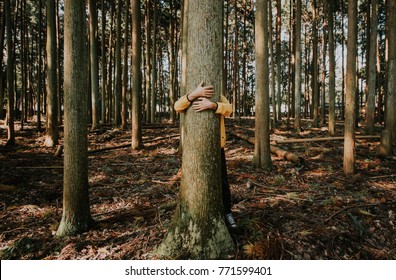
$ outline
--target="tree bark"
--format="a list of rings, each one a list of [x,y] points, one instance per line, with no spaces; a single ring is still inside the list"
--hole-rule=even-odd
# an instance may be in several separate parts
[[[98,50],[97,27],[97,0],[88,0],[89,29],[90,55],[90,74],[91,88],[92,122],[92,129],[99,129],[99,81],[98,58]]]
[[[153,31],[152,36],[153,40],[152,41],[152,54],[151,52],[152,58],[152,77],[151,84],[152,82],[151,89],[151,103],[148,105],[151,106],[150,113],[150,123],[155,123],[156,110],[157,96],[157,70],[158,72],[157,65],[157,1],[159,0],[153,0],[153,22],[152,27]]]
[[[281,113],[281,106],[282,102],[281,95],[281,11],[282,13],[281,4],[281,0],[277,0],[277,7],[276,28],[276,69],[277,91],[277,106],[278,120],[281,120],[282,116]]]
[[[106,8],[105,1],[101,0],[102,14],[101,38],[101,66],[102,78],[101,99],[101,119],[103,124],[106,123],[106,102],[107,98],[106,85],[107,80],[106,55],[106,11],[107,13]],[[110,45],[109,48],[111,47]]]
[[[271,91],[272,111],[273,127],[276,127],[277,119],[276,97],[275,86],[276,88],[276,81],[275,64],[276,60],[274,56],[273,39],[273,28],[272,24],[273,20],[272,11],[272,0],[269,0],[268,4],[269,10],[268,9],[269,17],[269,39],[270,37],[269,44],[270,55],[271,67]]]
[[[121,99],[122,107],[121,116],[122,128],[126,129],[127,125],[128,113],[128,102],[127,98],[128,92],[128,68],[129,70],[128,63],[128,44],[129,22],[129,12],[130,0],[126,0],[125,15],[124,19],[125,24],[124,37],[124,63],[123,68],[122,89],[122,101]]]
[[[255,45],[256,73],[256,98],[255,102],[256,106],[255,125],[255,145],[253,161],[253,165],[257,168],[261,168],[267,170],[271,169],[270,145],[269,124],[270,123],[269,116],[269,84],[268,51],[268,28],[267,15],[268,11],[267,4],[267,0],[257,0],[256,6]]]
[[[132,143],[131,147],[133,151],[140,148],[143,146],[142,135],[142,125],[141,121],[142,113],[142,101],[141,103],[142,95],[142,89],[141,54],[142,45],[141,36],[141,19],[140,0],[132,0],[131,8],[132,8],[132,74],[132,139]]]
[[[378,10],[378,0],[371,0],[371,5],[370,30],[370,40],[368,72],[368,90],[366,112],[366,133],[370,135],[375,133],[375,107],[376,83],[377,73],[376,69],[377,63],[376,64],[377,55],[376,57],[377,46]]]
[[[388,0],[388,27],[387,40],[388,44],[387,49],[388,54],[387,75],[387,90],[385,114],[385,128],[382,135],[380,147],[379,152],[381,155],[388,156],[392,154],[392,149],[393,143],[396,139],[396,112],[395,108],[396,106],[395,102],[396,96],[396,0]]]
[[[7,44],[6,48],[7,60],[7,95],[8,93],[7,102],[7,117],[8,123],[7,128],[8,132],[7,145],[15,145],[15,138],[14,115],[14,61],[13,42],[12,25],[11,27],[12,22],[11,15],[10,0],[5,0],[4,5],[5,9],[6,25]]]
[[[87,146],[87,97],[86,99],[88,75],[87,74],[88,56],[86,42],[86,34],[87,30],[86,19],[86,6],[85,1],[75,0],[66,0],[64,9],[65,29],[65,41],[64,45],[65,65],[65,105],[64,138],[65,151],[64,156],[64,179],[63,202],[63,210],[62,219],[57,232],[58,237],[77,234],[86,230],[92,225],[92,220],[90,212],[88,188],[88,169]]]
[[[316,0],[311,0],[312,10],[313,14],[312,23],[313,43],[312,45],[313,49],[312,54],[312,70],[313,68],[311,84],[312,82],[312,90],[313,110],[313,114],[314,126],[317,127],[319,126],[319,99],[318,76],[318,40],[317,27],[316,4]]]
[[[124,1],[118,0],[117,11],[117,25],[116,38],[115,71],[115,81],[114,104],[114,126],[121,126],[121,113],[122,79],[122,75],[121,54],[121,40],[122,42],[121,33],[121,28],[122,22],[121,18],[122,13],[121,12],[123,5]]]
[[[220,125],[218,117],[211,110],[197,113],[189,107],[185,113],[185,127],[183,144],[182,171],[181,187],[178,204],[173,223],[164,240],[157,250],[157,254],[162,257],[184,257],[192,259],[214,259],[225,258],[233,248],[233,242],[224,222],[222,214],[221,191],[220,140]],[[209,85],[213,85],[215,89],[215,95],[211,101],[217,101],[223,90],[223,34],[222,1],[202,0],[200,1],[185,1],[189,4],[187,17],[188,31],[189,35],[187,37],[189,49],[187,63],[187,75],[186,88],[189,93],[202,81]]]
[[[357,44],[357,0],[352,0],[348,2],[348,27],[347,50],[347,56],[346,97],[345,120],[345,131],[344,150],[343,167],[345,175],[355,174],[355,112],[356,108],[355,104],[356,100],[355,96],[356,94],[356,66]]]
[[[58,103],[57,92],[57,72],[56,37],[56,23],[55,4],[55,0],[47,0],[46,4],[47,18],[47,39],[46,43],[47,65],[46,69],[47,77],[47,120],[46,133],[45,146],[50,147],[55,147],[58,143],[58,118],[57,114],[58,108],[57,101]]]
[[[296,19],[296,25],[295,44],[296,48],[295,53],[295,111],[295,120],[294,127],[297,132],[301,132],[301,98],[302,90],[301,92],[302,84],[302,76],[301,69],[302,71],[301,48],[301,0],[297,0]]]
[[[333,15],[334,11],[334,3],[329,1],[329,3],[325,1],[325,3],[328,3],[327,11],[328,21],[328,32],[329,54],[329,122],[328,126],[330,135],[334,135],[336,131],[335,120],[335,99],[336,95],[335,88],[335,56],[334,33],[333,31],[334,25]]]

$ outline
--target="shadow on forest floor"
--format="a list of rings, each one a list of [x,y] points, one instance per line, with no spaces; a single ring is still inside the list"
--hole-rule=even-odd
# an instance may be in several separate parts
[[[269,172],[254,169],[251,164],[254,146],[231,133],[242,129],[230,118],[227,123],[229,133],[226,151],[229,179],[232,186],[233,208],[240,230],[233,235],[237,248],[228,259],[396,259],[395,217],[396,213],[396,165],[395,157],[384,159],[376,156],[377,139],[358,140],[356,147],[356,175],[345,177],[342,170],[343,141],[313,142],[285,144],[279,147],[303,158],[305,163],[302,167],[272,154],[273,169]],[[126,147],[93,152],[89,156],[89,175],[91,212],[96,224],[91,230],[77,236],[59,240],[53,236],[60,221],[62,208],[62,158],[53,156],[55,149],[43,147],[44,137],[31,130],[17,131],[17,146],[13,148],[5,147],[5,129],[0,129],[0,259],[150,259],[152,250],[160,243],[173,216],[180,182],[180,158],[178,152],[178,126],[163,125],[145,127],[143,132],[146,149],[132,152]],[[106,128],[89,133],[90,149],[97,150],[106,147],[129,143],[130,131]],[[283,126],[275,129],[271,139],[327,137],[327,129],[312,129],[309,122],[304,122],[305,129],[301,134],[292,133]],[[241,127],[254,128],[253,119],[242,119]],[[243,133],[250,137],[254,136],[252,130],[243,129]]]

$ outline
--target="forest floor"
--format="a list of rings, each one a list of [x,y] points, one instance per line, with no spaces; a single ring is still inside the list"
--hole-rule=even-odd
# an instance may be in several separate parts
[[[227,119],[228,140],[226,150],[229,179],[233,196],[233,210],[240,229],[232,234],[237,249],[227,258],[232,259],[355,259],[396,259],[396,157],[381,158],[376,155],[378,139],[356,140],[356,176],[343,176],[343,141],[333,141],[284,144],[279,147],[304,159],[303,164],[296,164],[272,154],[273,169],[269,171],[258,170],[252,167],[254,146],[231,133],[237,131],[252,137],[254,132],[237,126],[254,129],[254,119],[242,119],[239,124],[237,120]],[[154,249],[160,244],[173,217],[180,185],[181,161],[178,151],[178,127],[174,125],[144,126],[143,131],[145,149],[132,152],[129,147],[89,152],[89,176],[91,212],[96,224],[91,230],[77,236],[61,239],[54,238],[62,213],[62,188],[63,158],[54,156],[55,148],[44,148],[44,136],[32,128],[17,132],[17,145],[11,148],[5,146],[6,134],[4,123],[0,124],[0,259],[152,259]],[[131,137],[129,130],[104,128],[89,133],[90,151],[128,143]],[[284,125],[273,130],[271,139],[327,137],[327,128],[313,129],[309,121],[303,121],[304,131],[298,134],[290,131]]]

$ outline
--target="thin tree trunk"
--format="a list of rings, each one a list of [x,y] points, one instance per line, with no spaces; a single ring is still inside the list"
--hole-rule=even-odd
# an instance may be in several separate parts
[[[327,26],[326,17],[324,17],[323,20],[323,24],[322,51],[322,69],[321,90],[321,107],[320,105],[321,111],[321,115],[320,119],[323,126],[326,125],[326,105],[325,107],[326,99],[326,72],[327,66],[326,68],[327,63],[326,59],[327,53]]]
[[[386,46],[388,62],[387,67],[387,90],[385,114],[385,128],[382,133],[381,142],[379,148],[379,153],[384,156],[388,156],[392,154],[392,150],[393,144],[396,139],[396,109],[395,111],[396,103],[396,0],[388,0],[388,9],[387,44],[387,48]]]
[[[357,0],[352,0],[348,2],[348,28],[347,51],[347,66],[346,73],[347,71],[346,84],[346,98],[345,121],[345,129],[344,152],[343,167],[345,175],[355,174],[355,112],[356,108],[355,104],[356,100],[355,96],[356,94],[356,67],[357,45]]]
[[[97,27],[97,0],[88,0],[89,29],[90,55],[90,77],[91,89],[92,123],[92,130],[99,128],[99,81],[98,58],[98,50]]]
[[[150,117],[151,119],[151,74],[152,72],[151,55],[151,9],[150,7],[153,0],[147,0],[146,3],[145,29],[146,44],[145,63],[146,63],[145,88],[146,103],[145,106],[146,110],[145,115],[146,116],[145,120],[150,123],[151,122]]]
[[[15,138],[14,115],[14,72],[13,74],[14,68],[13,39],[12,28],[11,23],[12,25],[10,2],[10,0],[5,0],[4,6],[5,8],[6,26],[7,44],[6,48],[7,60],[7,90],[8,96],[7,101],[8,99],[7,106],[7,117],[8,123],[7,128],[8,132],[7,145],[15,145]]]
[[[369,60],[370,62],[368,66],[368,90],[366,112],[366,133],[370,135],[374,134],[375,130],[375,105],[376,83],[377,74],[376,69],[376,63],[377,55],[376,57],[377,46],[377,42],[378,6],[378,0],[371,0],[372,6],[371,12],[370,29],[370,37]]]
[[[157,96],[157,62],[157,1],[159,0],[151,0],[155,2],[153,2],[153,22],[152,26],[153,30],[152,39],[153,37],[152,44],[152,77],[151,84],[152,82],[151,89],[151,104],[148,105],[151,106],[150,113],[150,123],[155,123],[156,110]]]
[[[102,13],[101,46],[101,63],[102,78],[101,99],[101,117],[102,123],[106,123],[106,107],[107,97],[106,84],[107,80],[106,55],[106,22],[106,7],[105,0],[101,0]],[[111,48],[111,45],[108,47]]]
[[[328,14],[327,12],[329,26],[328,30],[329,56],[329,122],[328,126],[330,135],[334,135],[336,131],[335,120],[335,99],[336,95],[335,88],[335,53],[334,36],[333,32],[334,24],[333,16],[334,10],[334,2],[326,2],[328,6]]]
[[[4,54],[2,50],[0,53],[0,104],[3,105],[5,89],[4,85],[3,74],[3,56]],[[5,22],[6,16],[5,17],[4,7],[3,9],[3,13],[1,18],[0,37],[0,49],[3,49],[4,47],[5,31],[6,20]],[[0,108],[0,119],[4,118],[4,114],[3,107],[2,105]]]
[[[312,88],[313,110],[313,116],[314,126],[317,127],[319,126],[319,99],[318,76],[318,40],[317,27],[316,4],[316,0],[311,0],[313,16],[312,21],[313,44],[312,66],[313,70],[312,75]]]
[[[272,109],[273,127],[275,127],[277,122],[277,118],[276,99],[276,94],[275,89],[276,85],[275,62],[276,60],[274,56],[273,39],[273,28],[272,21],[273,23],[272,8],[272,0],[269,0],[268,4],[269,10],[269,19],[268,17],[269,23],[269,39],[270,37],[269,44],[270,55],[271,67],[271,93]]]
[[[130,0],[126,0],[125,14],[125,18],[124,22],[125,22],[124,44],[124,62],[123,69],[122,90],[122,110],[121,114],[122,128],[126,129],[127,125],[128,111],[128,102],[127,98],[128,92],[128,68],[129,70],[128,63],[128,45],[129,23],[129,12]]]
[[[256,98],[255,102],[256,106],[255,127],[255,145],[253,161],[253,165],[257,168],[268,170],[271,169],[270,145],[269,124],[270,123],[269,116],[269,108],[270,104],[269,99],[269,84],[268,51],[268,24],[267,17],[268,11],[267,4],[267,0],[258,0],[256,3],[257,7],[256,12],[255,39],[256,78],[257,83],[256,86]]]
[[[234,0],[235,16],[234,21],[235,19],[235,39],[233,63],[233,92],[232,96],[233,96],[232,100],[233,110],[233,116],[234,118],[238,116],[239,114],[238,109],[238,105],[239,85],[239,32],[237,23],[238,21],[238,0]]]
[[[277,91],[277,106],[278,120],[281,120],[282,116],[281,113],[281,106],[282,102],[281,95],[281,11],[282,13],[281,6],[281,0],[277,0],[277,7],[276,28],[276,69]]]
[[[295,111],[296,109],[295,116],[295,120],[294,127],[297,132],[301,132],[301,99],[302,89],[301,91],[302,85],[302,74],[301,72],[302,68],[301,51],[301,0],[297,0],[296,19],[296,24],[295,45],[296,46],[295,53]]]
[[[46,4],[47,18],[47,39],[46,43],[47,65],[46,71],[47,75],[47,111],[47,122],[46,133],[45,146],[50,147],[55,147],[58,143],[58,118],[57,113],[58,107],[57,103],[58,99],[57,94],[57,69],[56,40],[56,23],[55,4],[55,0],[47,0]]]
[[[37,85],[38,90],[37,95],[37,130],[41,132],[41,101],[42,81],[42,30],[42,1],[44,0],[39,0],[39,16],[38,14],[39,19],[39,23],[38,48],[38,87]]]
[[[132,32],[132,80],[133,78],[132,85],[132,143],[131,147],[133,151],[140,148],[143,146],[142,135],[142,125],[141,121],[142,113],[141,107],[142,103],[141,101],[142,97],[142,80],[141,61],[142,57],[141,52],[142,47],[141,34],[141,19],[140,0],[132,0],[132,28],[131,26]]]
[[[121,53],[121,40],[122,42],[121,34],[122,16],[121,18],[122,13],[121,13],[123,6],[124,1],[118,0],[117,11],[117,24],[116,47],[115,54],[116,58],[115,63],[115,81],[114,104],[114,126],[121,126],[121,112],[122,80],[122,76]]]

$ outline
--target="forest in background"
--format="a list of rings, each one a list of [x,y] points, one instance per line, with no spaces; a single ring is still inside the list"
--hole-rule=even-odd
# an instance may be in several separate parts
[[[267,78],[264,93],[268,98],[264,105],[272,119],[264,133],[271,133],[271,144],[275,144],[280,151],[273,153],[271,168],[278,169],[279,174],[271,180],[264,177],[271,175],[265,171],[241,168],[242,177],[249,180],[234,179],[234,191],[250,185],[252,181],[265,193],[269,186],[280,186],[276,191],[285,197],[286,204],[295,206],[296,201],[313,199],[297,197],[302,188],[299,166],[289,183],[287,168],[281,168],[282,164],[287,164],[295,150],[311,155],[315,148],[297,144],[309,138],[342,136],[348,131],[366,138],[359,140],[353,136],[352,143],[344,142],[345,147],[357,148],[361,141],[371,156],[363,160],[359,156],[359,150],[353,153],[352,169],[345,168],[346,154],[340,156],[340,148],[331,144],[318,147],[331,156],[335,153],[337,162],[344,162],[344,173],[362,175],[376,163],[380,164],[376,178],[381,176],[380,193],[394,198],[394,134],[396,129],[394,104],[395,56],[388,44],[395,44],[394,29],[395,1],[279,1],[266,1],[267,56]],[[189,51],[183,48],[184,16],[186,12],[183,1],[101,1],[87,1],[85,19],[88,29],[83,32],[80,40],[84,46],[80,62],[86,72],[84,82],[86,110],[84,123],[88,125],[88,139],[90,152],[97,148],[111,151],[131,147],[131,143],[124,141],[113,141],[118,133],[132,136],[132,152],[153,159],[169,153],[172,173],[160,176],[175,176],[179,167],[175,143],[168,141],[177,137],[177,131],[167,132],[178,119],[173,109],[174,101],[186,92],[183,86],[183,54]],[[15,213],[9,216],[6,210],[29,208],[27,212],[45,208],[31,203],[18,207],[9,202],[9,193],[18,193],[16,201],[23,200],[28,183],[19,193],[14,187],[24,183],[18,177],[33,177],[28,168],[19,173],[18,161],[24,158],[22,150],[31,145],[30,152],[48,156],[57,149],[62,157],[65,104],[65,9],[64,1],[6,1],[1,1],[1,59],[3,72],[0,88],[1,113],[2,175],[2,206],[9,221],[16,220]],[[254,137],[247,132],[255,126],[248,120],[258,122],[256,96],[260,94],[257,83],[257,53],[255,49],[256,13],[256,1],[236,0],[223,2],[224,51],[223,90],[233,105],[232,143],[244,147],[241,139],[254,144]],[[292,236],[282,235],[277,221],[261,222],[262,214],[266,219],[272,204],[257,197],[242,198],[242,202],[254,200],[254,224],[251,218],[244,222],[258,228],[233,237],[245,241],[232,256],[238,258],[309,258],[338,258],[341,253],[333,248],[332,254],[321,254],[319,248],[329,246],[326,240],[320,247],[316,244],[312,254],[290,251]],[[342,258],[394,258],[394,243],[388,240],[387,234],[393,227],[395,209],[388,200],[383,201],[377,196],[374,202],[356,200],[356,212],[345,211],[360,237],[366,230],[357,217],[381,217],[379,226],[385,233],[376,240],[360,239],[346,231],[332,238],[332,243],[346,239],[352,256],[342,250]],[[48,252],[21,253],[20,243],[35,244],[35,240],[17,234],[24,228],[5,223],[3,252],[7,258],[54,258],[47,232],[40,242],[46,243]],[[347,52],[348,22],[356,22],[356,41],[348,37],[350,45],[354,45],[350,59],[354,60],[353,87],[348,88],[348,69]],[[144,140],[156,135],[155,126],[166,135],[167,151],[147,148],[141,152]],[[135,206],[142,207],[138,202],[125,218],[142,219],[141,232],[150,229],[145,219],[154,214],[149,211],[136,212]],[[134,99],[135,82],[134,67],[136,46],[141,45],[138,99]],[[244,154],[231,163],[240,166],[252,147],[239,148],[230,146],[227,155],[243,150]],[[273,138],[285,133],[290,136],[293,148],[280,146]],[[340,175],[340,165],[326,164],[331,187],[336,180],[329,174]],[[141,33],[137,42],[133,20],[138,16],[131,9],[137,3]],[[140,187],[150,185],[145,180],[132,175],[125,180]],[[122,211],[116,210],[96,215],[110,215],[108,220],[121,221]],[[303,236],[315,236],[318,232],[304,227],[299,228]],[[55,166],[47,164],[42,169],[57,170],[63,164],[53,158]],[[357,5],[355,18],[351,18],[348,9],[351,2]],[[152,179],[152,183],[177,186],[177,178],[170,183]],[[59,210],[46,209],[52,219],[57,219]],[[134,146],[133,131],[140,128],[138,143]],[[345,184],[339,181],[339,187],[356,186],[356,179]],[[291,215],[298,213],[305,215],[303,209],[289,208]],[[48,186],[44,179],[51,175],[41,175],[36,180]],[[80,258],[86,244],[71,257]],[[61,199],[58,194],[48,200],[59,204]],[[97,175],[101,172],[89,175],[90,188]],[[119,152],[109,154],[109,161],[115,161]],[[240,208],[237,217],[242,220],[246,214]],[[119,258],[132,257],[122,249]],[[144,248],[138,248],[140,258],[147,253]],[[130,173],[144,174],[132,168],[125,168]],[[376,251],[365,248],[363,242],[368,242]],[[55,176],[51,178],[62,187],[62,181]],[[177,197],[173,189],[166,198]],[[14,247],[9,247],[8,238],[13,238]],[[136,106],[140,121],[133,117]],[[8,255],[10,248],[20,253]],[[39,157],[33,160],[33,166],[40,162]],[[334,202],[325,200],[323,207]],[[277,166],[277,159],[286,161]],[[37,204],[44,205],[44,201],[38,199]],[[157,205],[164,205],[164,200],[159,200]],[[302,170],[308,165],[305,158]],[[312,166],[306,176],[315,170]],[[289,191],[287,185],[297,188]],[[369,219],[369,224],[379,220]],[[332,219],[331,213],[326,222]]]

